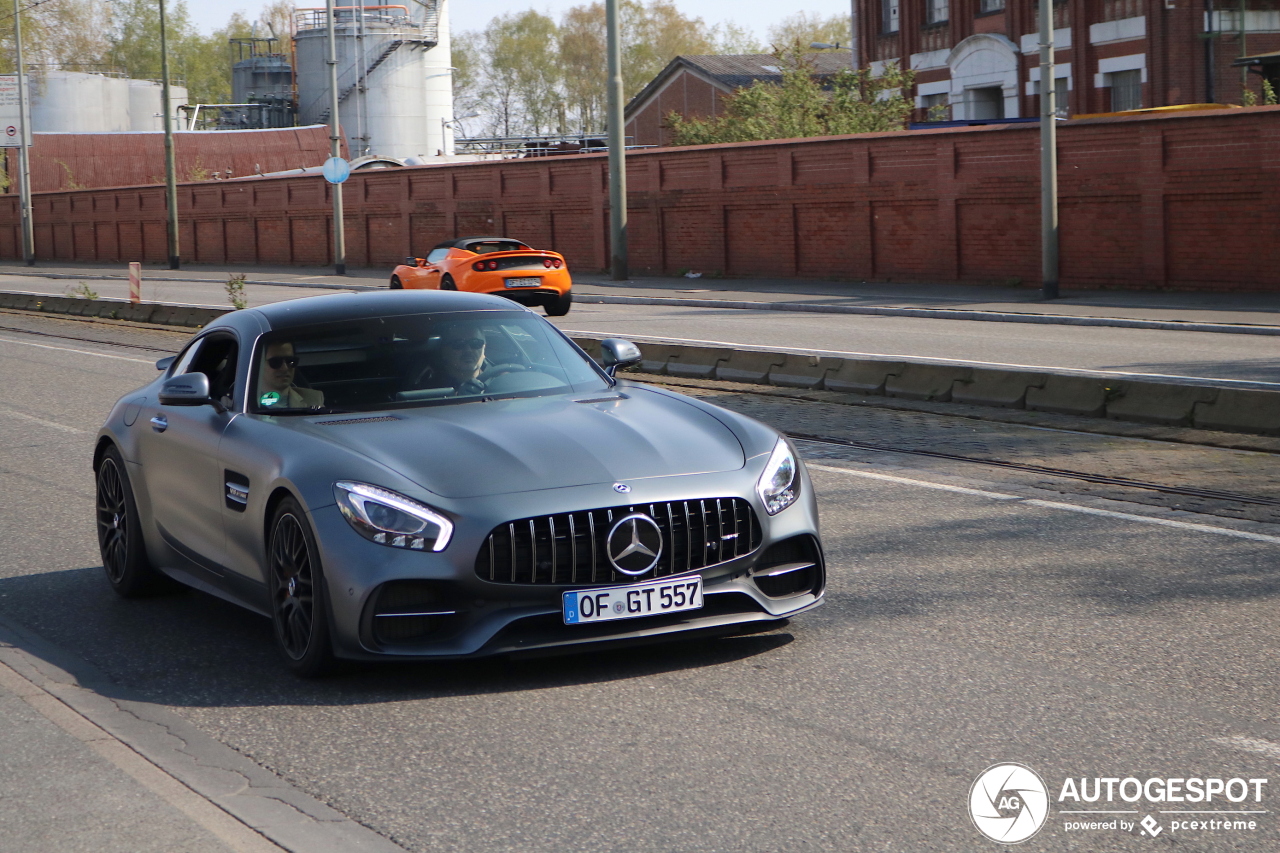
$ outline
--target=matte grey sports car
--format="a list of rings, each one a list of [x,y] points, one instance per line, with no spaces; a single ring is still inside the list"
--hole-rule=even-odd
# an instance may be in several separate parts
[[[318,675],[337,659],[440,659],[646,641],[694,633],[757,631],[820,604],[826,583],[814,493],[796,450],[778,432],[757,421],[672,392],[614,378],[614,371],[641,359],[633,343],[612,339],[601,343],[603,367],[543,318],[500,297],[428,291],[393,291],[315,297],[230,313],[200,331],[178,356],[158,361],[161,377],[117,402],[99,435],[93,459],[97,485],[97,526],[106,576],[122,596],[142,595],[176,580],[271,617],[283,659],[300,675]]]

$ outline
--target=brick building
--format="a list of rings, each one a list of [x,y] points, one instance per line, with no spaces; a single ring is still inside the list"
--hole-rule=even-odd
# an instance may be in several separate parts
[[[713,117],[723,112],[722,97],[759,81],[780,83],[782,79],[777,57],[767,54],[744,55],[684,55],[676,57],[626,105],[624,114],[625,130],[629,145],[670,145],[671,132],[666,126],[667,117],[674,112],[684,116]],[[813,53],[806,57],[820,78],[852,66],[848,52]]]
[[[1056,58],[1055,87],[1063,116],[1202,102],[1241,103],[1243,69],[1232,64],[1241,57],[1280,49],[1280,12],[1270,0],[1217,1],[1218,11],[1208,12],[1213,0],[1058,0],[1054,4]],[[1038,5],[1036,0],[856,0],[862,63],[875,66],[894,61],[910,65],[917,73],[916,105],[922,111],[945,106],[953,119],[1030,117],[1037,114],[1039,86]],[[1246,82],[1254,95],[1260,95],[1261,75],[1249,74]]]

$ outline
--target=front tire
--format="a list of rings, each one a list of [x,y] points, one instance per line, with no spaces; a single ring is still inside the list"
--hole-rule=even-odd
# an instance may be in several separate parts
[[[567,291],[557,297],[555,297],[545,305],[545,311],[548,316],[564,316],[569,312],[572,302],[572,291]]]
[[[99,463],[96,478],[96,510],[97,530],[104,570],[113,590],[124,598],[137,598],[161,591],[168,586],[167,578],[149,564],[143,540],[139,516],[124,461],[116,447],[109,446]]]
[[[440,289],[446,291],[456,291],[457,288],[453,278],[449,275],[446,274],[441,280]]]
[[[390,280],[389,289],[395,290],[404,289],[401,281],[398,277],[393,275]]]
[[[331,645],[326,590],[318,549],[309,522],[296,500],[289,496],[279,504],[273,516],[268,551],[268,577],[272,606],[271,613],[277,645],[286,664],[297,675],[304,678],[319,677],[331,671],[334,664]]]

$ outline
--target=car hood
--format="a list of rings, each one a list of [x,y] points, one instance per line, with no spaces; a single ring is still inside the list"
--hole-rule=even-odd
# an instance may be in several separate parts
[[[369,421],[356,416],[326,416],[284,422],[350,449],[400,473],[435,494],[455,499],[657,477],[738,470],[746,463],[742,446],[732,432],[715,417],[683,401],[629,387],[625,393],[611,392],[514,399],[398,410],[387,414],[397,420]]]

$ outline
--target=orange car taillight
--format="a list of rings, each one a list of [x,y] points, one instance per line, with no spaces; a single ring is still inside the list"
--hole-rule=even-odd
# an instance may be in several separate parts
[[[473,263],[473,269],[476,271],[483,271],[487,268],[484,261]]]
[[[553,262],[551,258],[544,258],[543,260],[544,268],[551,269],[553,265]]]
[[[557,258],[553,260],[553,267],[556,269],[560,269],[563,265],[564,262],[561,259]]]

